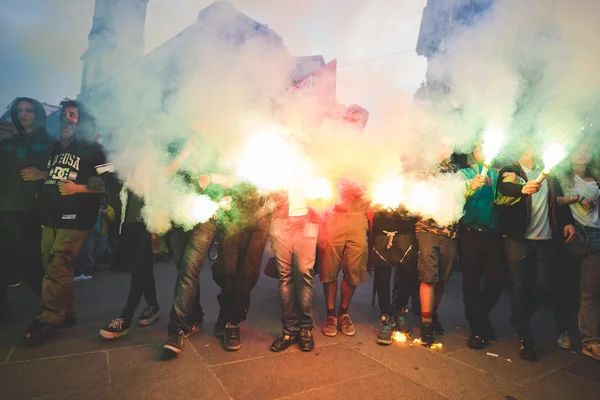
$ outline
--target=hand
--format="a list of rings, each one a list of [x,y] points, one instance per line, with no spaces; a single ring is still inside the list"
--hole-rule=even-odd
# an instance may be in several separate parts
[[[586,198],[584,200],[580,202],[583,207],[588,211],[589,211],[595,208],[595,203],[593,200]]]
[[[107,216],[108,214],[107,210],[105,209],[104,208],[101,212],[101,213],[103,216]]]
[[[61,180],[59,184],[58,184],[61,195],[66,196],[73,195],[81,192],[80,185],[76,184],[72,181],[68,180]]]
[[[40,180],[44,178],[44,176],[42,172],[36,168],[32,167],[22,168],[21,173],[22,179],[26,181],[35,181]]]
[[[471,185],[470,186],[473,191],[475,191],[482,187],[485,183],[487,178],[479,174],[471,181]]]
[[[503,182],[508,183],[514,183],[514,184],[518,183],[518,179],[516,173],[512,172],[504,172],[502,176],[503,180]]]
[[[541,184],[537,183],[534,181],[528,181],[522,188],[522,193],[526,195],[531,195],[536,193],[540,190],[541,186]]]
[[[569,243],[573,241],[575,238],[576,234],[576,230],[574,226],[572,225],[567,225],[564,227],[564,231],[565,243]]]

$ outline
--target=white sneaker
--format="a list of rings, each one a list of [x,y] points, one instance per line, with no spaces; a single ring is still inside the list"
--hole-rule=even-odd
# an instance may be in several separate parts
[[[572,343],[571,338],[568,332],[564,331],[558,335],[558,337],[556,341],[557,346],[564,349],[568,350],[572,350]]]

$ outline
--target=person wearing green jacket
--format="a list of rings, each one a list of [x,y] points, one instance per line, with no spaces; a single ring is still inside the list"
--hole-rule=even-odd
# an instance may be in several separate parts
[[[461,170],[460,174],[466,182],[465,196],[467,200],[464,209],[464,214],[459,223],[459,253],[463,275],[463,296],[466,318],[470,324],[471,334],[468,340],[468,347],[475,349],[483,349],[489,341],[493,341],[495,337],[494,330],[488,319],[488,315],[498,301],[504,287],[505,279],[505,258],[503,240],[499,230],[498,211],[495,203],[498,172],[493,168],[489,168],[485,176],[481,175],[485,158],[480,142],[469,157],[470,167]]]

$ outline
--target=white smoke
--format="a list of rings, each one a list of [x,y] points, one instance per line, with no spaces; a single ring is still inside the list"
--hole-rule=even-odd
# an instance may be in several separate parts
[[[456,29],[453,36],[445,42],[442,52],[432,62],[430,79],[446,81],[452,89],[451,96],[461,107],[467,130],[474,131],[489,124],[505,128],[513,138],[513,145],[525,136],[536,136],[536,147],[541,147],[550,142],[559,141],[569,147],[579,141],[586,116],[595,115],[599,102],[600,75],[596,72],[600,57],[600,50],[596,43],[600,33],[597,17],[600,13],[600,2],[593,0],[576,0],[568,2],[557,0],[497,0],[490,11],[470,26]]]
[[[449,94],[432,97],[428,102],[414,102],[399,83],[407,75],[419,81],[422,64],[400,62],[404,48],[398,48],[393,39],[418,30],[414,16],[420,14],[425,1],[405,2],[343,0],[324,2],[315,0],[276,2],[268,0],[232,0],[233,6],[284,36],[267,41],[255,33],[269,28],[248,25],[243,33],[235,28],[248,21],[223,3],[205,22],[195,22],[197,13],[211,2],[178,0],[166,3],[151,2],[149,8],[161,9],[176,22],[184,21],[194,24],[161,47],[155,48],[134,66],[112,66],[118,71],[106,98],[96,95],[88,104],[94,110],[102,128],[112,137],[106,146],[122,178],[147,201],[145,215],[152,230],[163,231],[172,222],[189,226],[196,217],[180,210],[191,201],[197,202],[195,190],[166,174],[167,166],[193,131],[201,133],[201,140],[192,147],[182,167],[192,175],[207,171],[244,176],[240,169],[240,155],[256,133],[247,122],[261,120],[267,125],[284,126],[283,137],[295,146],[310,174],[328,179],[348,178],[366,186],[380,178],[405,174],[408,182],[413,171],[426,170],[438,161],[437,145],[447,143],[458,152],[469,152],[483,129],[491,125],[507,131],[504,159],[515,156],[506,150],[515,149],[523,137],[536,135],[534,146],[543,149],[547,143],[558,141],[569,147],[582,135],[594,133],[599,102],[600,75],[596,71],[600,61],[600,49],[595,42],[600,35],[596,18],[600,10],[600,3],[592,0],[559,1],[555,0],[496,0],[492,9],[467,26],[456,26],[443,43],[439,55],[430,62],[428,82],[441,81],[451,87]],[[338,100],[345,104],[357,103],[370,110],[370,121],[362,133],[337,120],[318,120],[324,106],[315,100],[292,101],[288,86],[294,66],[289,49],[298,54],[324,53],[339,57]],[[428,192],[444,206],[435,212],[425,202],[413,201],[409,208],[444,222],[460,217],[464,201],[452,184],[430,179],[425,181],[428,187],[443,188],[441,197]],[[258,174],[270,168],[281,170],[286,156],[267,162],[269,153],[263,153]],[[147,26],[146,38],[153,48],[160,41],[158,29]],[[465,0],[451,0],[447,6],[461,7],[474,2]],[[30,59],[54,57],[46,49]],[[376,59],[372,57],[398,52],[394,57]],[[18,43],[35,39],[25,33]],[[67,55],[58,51],[56,59],[67,59]]]

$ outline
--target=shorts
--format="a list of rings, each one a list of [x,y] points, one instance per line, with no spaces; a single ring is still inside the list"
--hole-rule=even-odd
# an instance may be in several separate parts
[[[320,281],[326,283],[337,281],[340,270],[343,270],[343,278],[346,283],[354,286],[366,281],[368,244],[367,240],[368,222],[365,213],[346,213],[334,212],[324,219],[319,240]]]
[[[438,235],[431,233],[416,233],[419,250],[418,251],[418,276],[420,281],[427,284],[436,284],[440,282],[446,283],[449,279],[455,260],[457,253],[457,241],[444,236]]]
[[[395,266],[401,264],[416,264],[417,254],[417,245],[414,233],[402,234],[395,234],[391,239],[391,247],[390,244],[390,236],[382,232],[373,234],[372,243],[369,244],[373,259],[372,264],[375,266]]]

